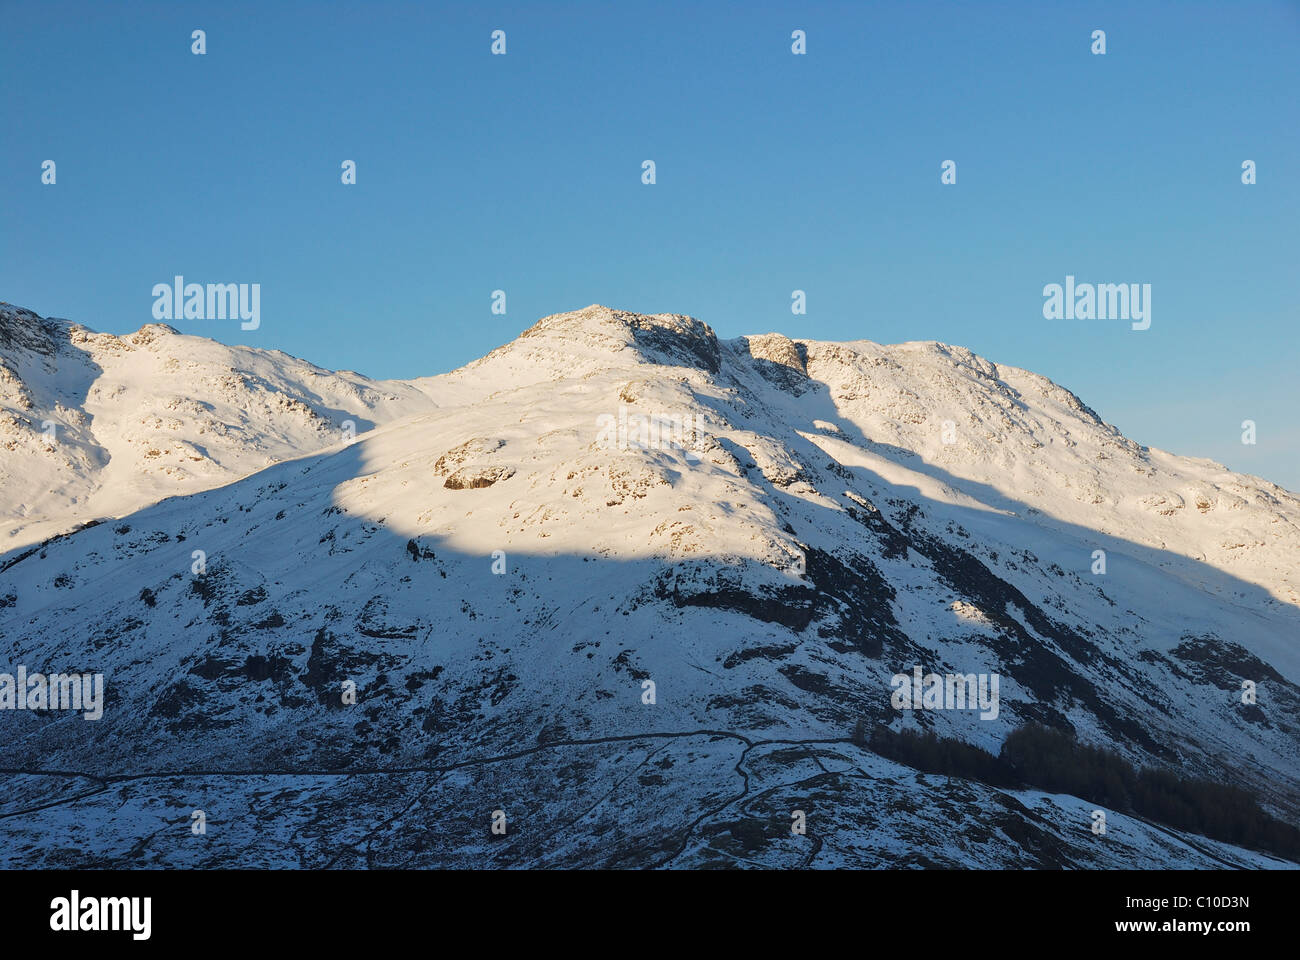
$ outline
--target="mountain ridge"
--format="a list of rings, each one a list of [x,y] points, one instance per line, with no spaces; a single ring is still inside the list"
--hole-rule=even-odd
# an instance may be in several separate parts
[[[173,817],[205,790],[240,797],[230,778],[243,769],[309,795],[323,817],[340,824],[358,777],[379,793],[368,833],[386,865],[462,862],[680,865],[722,863],[881,865],[919,856],[903,838],[932,835],[931,864],[1205,864],[1187,837],[1170,844],[1134,821],[1109,844],[1090,843],[1085,801],[966,784],[952,791],[850,743],[854,723],[936,731],[994,751],[1014,724],[1044,722],[1144,762],[1250,784],[1276,813],[1300,811],[1300,676],[1290,543],[1300,512],[1285,492],[1130,443],[1051,381],[942,345],[827,344],[768,335],[719,341],[707,324],[676,314],[638,315],[596,306],[543,319],[518,338],[453,373],[411,382],[428,407],[206,491],[170,499],[2,559],[0,629],[13,663],[103,668],[111,702],[89,738],[77,719],[0,714],[15,769],[59,769],[105,780],[95,804],[156,805],[140,785],[175,774],[187,786],[165,807]],[[1000,715],[891,710],[890,677],[916,668],[1002,676]],[[380,824],[429,802],[477,811],[428,850],[413,850]],[[297,837],[289,807],[254,817],[282,855],[319,863],[316,843]],[[520,835],[487,852],[471,824],[499,803],[522,815]],[[125,857],[132,830],[94,813],[104,863]],[[789,837],[789,803],[812,805],[819,843]],[[190,861],[179,840],[157,839],[146,856],[158,864]],[[1251,538],[1245,557],[1213,543],[1231,534]],[[620,774],[617,744],[641,758],[635,774]],[[1241,681],[1258,684],[1259,704],[1241,703]],[[1250,854],[1214,847],[1231,862],[1260,865]],[[355,681],[357,704],[338,702],[343,681]],[[932,815],[948,803],[959,811],[946,827]],[[18,838],[22,863],[46,855]],[[1107,573],[1091,573],[1096,549],[1107,551]]]
[[[280,352],[225,346],[204,338],[181,334],[168,324],[150,323],[126,335],[102,334],[70,321],[43,319],[31,311],[0,303],[0,449],[8,452],[0,462],[2,484],[0,547],[26,545],[92,520],[124,515],[159,499],[227,483],[279,459],[343,441],[349,420],[353,431],[393,418],[399,400],[407,414],[430,408],[422,393],[410,385],[326,370]]]

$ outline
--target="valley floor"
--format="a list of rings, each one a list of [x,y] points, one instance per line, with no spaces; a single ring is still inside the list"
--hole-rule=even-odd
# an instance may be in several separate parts
[[[72,772],[6,773],[0,801],[0,867],[231,868],[839,868],[1291,868],[1295,864],[1110,812],[1104,836],[1092,833],[1092,804],[1069,796],[1010,790],[918,772],[842,741],[760,741],[732,733],[704,730],[545,743],[503,750],[495,755],[418,768],[339,771],[176,771],[100,778]],[[505,835],[492,833],[494,811],[505,814]],[[794,834],[795,811],[802,811],[807,833]],[[201,809],[207,830],[194,831]]]

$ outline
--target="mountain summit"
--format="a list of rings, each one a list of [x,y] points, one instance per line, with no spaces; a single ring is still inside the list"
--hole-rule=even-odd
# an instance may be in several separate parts
[[[169,325],[153,322],[124,337],[97,333],[79,325],[39,317],[31,311],[0,302],[0,550],[21,547],[94,520],[124,515],[168,496],[188,494],[235,480],[280,460],[325,447],[393,418],[431,407],[421,393],[409,384],[373,381],[356,374],[330,372],[275,351],[225,346],[204,338],[182,335]]]
[[[1136,445],[1051,380],[938,343],[829,343],[768,334],[721,341],[702,321],[675,314],[644,315],[597,306],[544,318],[490,354],[442,377],[380,383],[320,370],[293,358],[148,329],[127,338],[69,332],[50,356],[26,340],[4,353],[14,445],[0,452],[0,468],[16,479],[40,463],[51,500],[5,486],[20,531],[57,521],[59,537],[20,541],[0,558],[0,631],[14,665],[103,673],[107,691],[102,720],[0,710],[15,794],[31,813],[0,820],[14,864],[62,858],[47,828],[76,804],[76,837],[98,865],[932,865],[1280,865],[1275,858],[1112,809],[1104,840],[1089,831],[1094,799],[922,773],[869,747],[872,730],[930,732],[996,754],[1012,729],[1031,723],[1066,732],[1135,764],[1250,786],[1276,817],[1300,813],[1300,658],[1296,646],[1300,500],[1275,484]],[[996,709],[899,704],[897,678],[935,674],[996,681]],[[161,434],[241,475],[196,483],[139,481]],[[69,501],[122,505],[115,519],[68,533]],[[37,422],[58,415],[69,427],[46,462],[31,437]],[[197,808],[224,824],[198,844],[179,826]],[[354,439],[320,428],[348,415],[360,425]]]

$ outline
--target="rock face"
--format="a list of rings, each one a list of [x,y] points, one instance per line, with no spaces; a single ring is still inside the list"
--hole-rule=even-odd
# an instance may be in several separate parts
[[[700,320],[593,308],[546,318],[487,356],[445,376],[383,385],[251,350],[240,354],[217,417],[209,380],[189,367],[190,395],[174,387],[176,436],[191,437],[210,415],[260,452],[301,442],[294,454],[224,486],[129,508],[129,515],[0,555],[0,634],[8,664],[105,674],[103,719],[0,710],[8,769],[73,773],[7,775],[0,828],[9,865],[138,863],[151,865],[598,866],[1153,866],[1278,865],[1272,858],[1113,812],[1104,844],[1089,833],[1089,799],[927,775],[871,752],[854,730],[927,729],[995,752],[1010,730],[1028,720],[1065,729],[1132,760],[1253,787],[1276,817],[1300,813],[1300,661],[1296,583],[1300,500],[1268,482],[1134,445],[1050,380],[940,344],[819,343],[769,335],[722,342]],[[81,409],[65,384],[100,385],[85,436],[128,418],[94,370],[139,356],[157,371],[229,349],[151,327],[129,339],[54,332],[52,354],[37,350],[45,328],[19,316],[27,332],[11,370],[43,410],[59,388],[70,425]],[[891,679],[914,671],[999,676],[999,711],[894,709]],[[372,411],[356,441],[326,446],[309,425],[322,412]],[[199,807],[223,825],[195,844],[183,826]],[[0,469],[25,470],[27,447],[0,451]],[[507,835],[490,833],[493,810],[507,811]],[[807,834],[791,834],[791,810],[806,811]],[[1256,684],[1257,703],[1242,704],[1242,681]]]
[[[780,334],[767,335],[743,338],[756,370],[775,385],[797,395],[808,389],[808,373],[806,367],[807,348],[802,344],[797,344]]]

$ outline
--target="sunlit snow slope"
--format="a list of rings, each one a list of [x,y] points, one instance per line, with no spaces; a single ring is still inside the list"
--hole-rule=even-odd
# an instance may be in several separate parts
[[[353,373],[327,371],[279,352],[225,346],[204,338],[181,335],[165,324],[151,324],[128,336],[100,334],[68,321],[42,318],[21,308],[0,302],[0,550],[21,546],[92,520],[123,515],[168,496],[188,494],[239,479],[283,458],[338,443],[348,434],[430,407],[419,391],[403,383],[373,381]]]
[[[33,669],[99,670],[111,691],[102,721],[0,712],[8,770],[74,773],[73,779],[13,775],[9,815],[0,816],[14,863],[45,863],[56,848],[77,863],[379,865],[1256,866],[1278,861],[1116,814],[1104,839],[1093,837],[1084,800],[924,776],[851,743],[854,725],[926,728],[996,751],[1011,728],[1030,720],[1068,729],[1140,762],[1249,786],[1284,820],[1300,813],[1300,661],[1296,575],[1300,499],[1269,482],[1137,446],[1051,381],[941,344],[817,343],[772,334],[720,342],[705,323],[679,315],[638,315],[596,306],[543,319],[507,345],[449,375],[399,385],[328,373],[281,355],[235,350],[151,328],[97,350],[95,365],[199,363],[239,368],[247,393],[225,394],[193,371],[172,381],[174,436],[195,444],[205,403],[241,430],[222,455],[234,475],[283,459],[235,483],[139,508],[128,516],[0,556],[0,656]],[[26,528],[64,510],[74,488],[92,504],[120,457],[133,478],[159,429],[137,422],[159,398],[110,391],[107,375],[72,449],[46,455],[27,434],[0,469],[57,495],[5,491]],[[1000,675],[1000,713],[893,710],[890,677],[913,670]],[[53,371],[40,394],[32,385],[47,355],[24,343],[20,373],[35,409],[65,386]],[[227,826],[194,845],[186,827],[190,809],[218,809]],[[379,424],[346,444],[319,426],[347,414]],[[157,477],[132,489],[141,501],[188,491]],[[111,463],[75,459],[97,448],[99,423],[116,446]],[[513,827],[504,839],[487,830],[492,810],[506,809]],[[297,419],[272,398],[289,394],[317,414]],[[810,811],[808,836],[790,835],[790,810]],[[1242,680],[1257,683],[1258,703],[1242,704]],[[65,393],[65,419],[76,424],[76,397]],[[338,691],[351,681],[358,702],[344,705]]]

